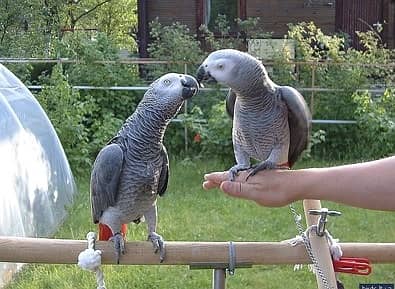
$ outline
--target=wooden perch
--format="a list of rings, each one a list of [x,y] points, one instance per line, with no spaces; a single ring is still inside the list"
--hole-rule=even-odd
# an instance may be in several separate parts
[[[313,255],[316,259],[318,265],[329,286],[329,288],[337,288],[336,278],[332,262],[332,259],[327,239],[323,235],[321,237],[314,233],[310,234],[310,241]],[[321,210],[321,202],[318,200],[304,200],[303,203],[307,226],[310,227],[311,225],[318,224],[319,217],[309,214],[309,210],[313,209],[317,210]],[[324,282],[316,271],[317,284],[319,289],[323,289],[327,288]]]
[[[76,264],[79,253],[87,248],[87,241],[83,240],[50,239],[42,238],[6,237],[0,235],[0,262],[27,263],[72,264]],[[244,265],[305,264],[310,263],[303,244],[293,247],[285,242],[233,242],[235,247],[236,265]],[[166,245],[166,256],[163,265],[188,265],[211,264],[229,264],[229,242],[190,242],[168,241]],[[372,263],[395,263],[395,243],[340,243],[345,256],[369,258]],[[148,242],[126,242],[126,254],[121,256],[120,263],[126,265],[159,265],[159,256],[153,253],[152,243]],[[102,251],[102,264],[115,264],[114,251],[111,242],[98,241],[95,248]]]

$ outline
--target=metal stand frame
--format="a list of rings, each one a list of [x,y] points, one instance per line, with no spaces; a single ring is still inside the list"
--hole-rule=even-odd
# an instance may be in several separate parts
[[[213,270],[212,288],[215,289],[225,289],[226,287],[226,269],[221,268],[217,268]]]
[[[212,285],[212,289],[226,289],[226,275],[227,271],[230,275],[234,275],[236,266],[238,268],[249,268],[253,266],[251,264],[239,263],[236,262],[236,255],[234,243],[230,241],[229,244],[229,263],[195,263],[190,265],[190,269],[213,269]]]

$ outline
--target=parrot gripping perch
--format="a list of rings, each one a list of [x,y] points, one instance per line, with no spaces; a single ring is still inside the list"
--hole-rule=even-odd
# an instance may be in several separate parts
[[[151,232],[148,237],[148,241],[151,241],[153,245],[154,249],[154,252],[156,255],[159,251],[160,264],[161,263],[164,261],[165,255],[165,245],[164,240],[162,236],[154,232]]]

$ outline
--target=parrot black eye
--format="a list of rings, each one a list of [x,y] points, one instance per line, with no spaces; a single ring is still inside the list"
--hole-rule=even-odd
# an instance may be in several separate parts
[[[171,82],[169,79],[166,79],[162,82],[167,86],[169,86]]]
[[[222,70],[224,66],[222,65],[224,64],[219,64],[218,67],[221,71]]]

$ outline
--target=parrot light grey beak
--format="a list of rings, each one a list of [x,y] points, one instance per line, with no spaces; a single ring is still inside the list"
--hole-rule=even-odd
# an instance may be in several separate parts
[[[210,72],[206,71],[205,67],[202,65],[198,68],[197,75],[197,80],[199,83],[200,87],[204,87],[202,83],[202,81],[206,81],[209,83],[215,83],[217,82],[216,79],[211,76]]]
[[[188,75],[186,75],[181,81],[183,87],[182,91],[182,95],[183,99],[187,99],[192,97],[192,96],[196,95],[199,89],[199,85],[197,80],[193,77]]]

